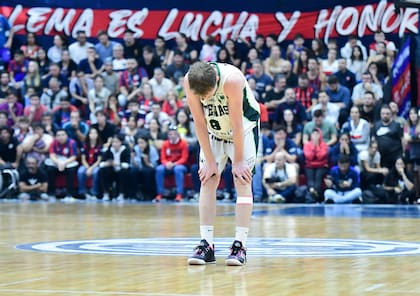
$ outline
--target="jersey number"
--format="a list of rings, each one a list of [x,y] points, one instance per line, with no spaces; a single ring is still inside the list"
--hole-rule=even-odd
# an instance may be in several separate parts
[[[213,119],[212,118],[209,122],[211,127],[215,130],[221,130],[221,127],[218,121]]]

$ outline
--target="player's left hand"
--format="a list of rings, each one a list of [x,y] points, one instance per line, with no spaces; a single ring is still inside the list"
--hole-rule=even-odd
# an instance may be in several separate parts
[[[240,183],[244,185],[249,184],[251,184],[252,180],[252,174],[250,168],[243,162],[239,162],[237,163],[233,163],[232,166],[232,173],[235,179]]]

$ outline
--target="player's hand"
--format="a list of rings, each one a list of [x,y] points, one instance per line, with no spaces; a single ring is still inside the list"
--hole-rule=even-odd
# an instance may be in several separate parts
[[[202,185],[205,185],[211,177],[215,176],[218,172],[218,168],[216,163],[215,162],[211,163],[205,162],[199,170],[198,172],[200,181]]]
[[[250,168],[243,162],[239,162],[237,163],[233,163],[232,166],[232,173],[235,179],[240,183],[244,185],[249,184],[252,182],[252,174]]]

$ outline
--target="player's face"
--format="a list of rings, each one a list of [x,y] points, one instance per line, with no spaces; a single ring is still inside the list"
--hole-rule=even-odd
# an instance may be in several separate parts
[[[212,97],[216,90],[216,85],[212,90],[205,95],[204,95],[202,99],[205,100],[207,100]]]

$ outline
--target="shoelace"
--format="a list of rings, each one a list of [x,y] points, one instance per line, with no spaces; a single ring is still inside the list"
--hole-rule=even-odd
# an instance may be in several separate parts
[[[196,252],[196,254],[206,253],[207,251],[207,247],[203,245],[199,245],[194,249]]]
[[[243,251],[243,248],[234,246],[231,248],[231,254],[236,256],[239,253]]]

